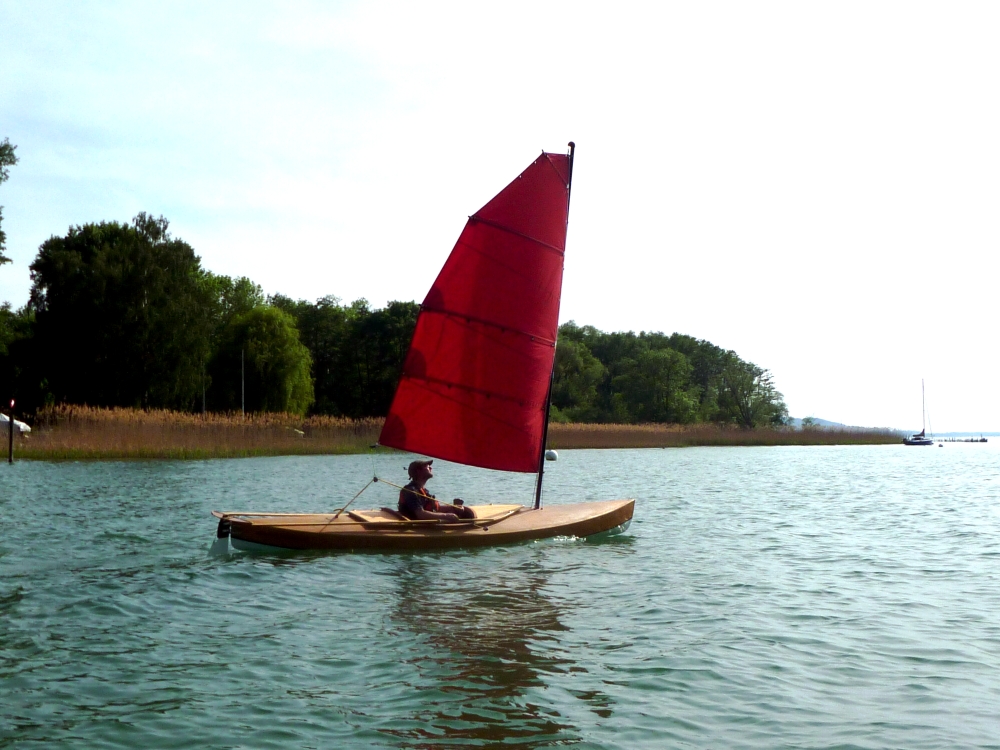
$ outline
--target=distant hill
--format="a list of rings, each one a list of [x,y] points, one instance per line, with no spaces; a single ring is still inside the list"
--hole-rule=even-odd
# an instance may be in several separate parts
[[[939,432],[933,433],[934,438],[973,437],[989,437],[1000,436],[1000,432],[978,431],[959,431],[957,432]],[[819,418],[813,417],[813,424],[815,427],[830,428],[837,428],[862,430],[869,429],[887,429],[885,428],[874,428],[851,426]],[[801,429],[802,423],[802,418],[795,418],[789,417],[787,423],[791,426]],[[900,433],[911,434],[918,432],[914,429],[912,430],[898,430]]]
[[[827,427],[844,428],[848,426],[844,424],[830,421],[814,417],[812,419],[814,426],[821,427]],[[790,417],[788,420],[788,424],[797,428],[801,428],[802,424],[802,418],[794,418]]]
[[[934,437],[977,437],[982,436],[986,437],[995,436],[1000,436],[1000,432],[978,431],[960,431],[958,432],[946,432],[934,433]]]

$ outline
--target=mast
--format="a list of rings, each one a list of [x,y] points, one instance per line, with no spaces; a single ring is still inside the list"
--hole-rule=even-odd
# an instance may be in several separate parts
[[[545,455],[547,447],[547,438],[552,387],[554,375],[555,356],[553,362],[544,407],[544,416],[542,438],[540,447],[534,508],[539,510],[540,504],[544,471]],[[568,145],[569,151],[569,180],[567,188],[567,225],[570,205],[575,147],[575,143],[571,141]]]
[[[925,407],[925,392],[924,379],[922,379],[922,436],[925,432],[926,410]]]

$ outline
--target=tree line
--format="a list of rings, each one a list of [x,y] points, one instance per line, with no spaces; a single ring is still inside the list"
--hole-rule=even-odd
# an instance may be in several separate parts
[[[551,418],[560,421],[614,423],[731,423],[745,427],[784,424],[788,416],[782,394],[776,390],[771,372],[707,341],[680,334],[619,332],[605,333],[591,326],[580,327],[572,321],[560,326],[554,369]]]
[[[110,222],[73,227],[64,237],[52,237],[43,244],[30,267],[32,284],[28,304],[15,312],[8,304],[0,308],[0,392],[13,395],[26,412],[51,403],[174,409],[184,411],[273,411],[325,413],[357,417],[387,412],[419,307],[413,303],[394,302],[375,311],[363,299],[346,306],[331,296],[312,304],[277,296],[266,298],[260,286],[246,278],[232,278],[207,271],[189,244],[170,235],[168,221],[142,213],[129,224]]]
[[[174,409],[184,411],[279,411],[360,417],[385,415],[391,403],[419,310],[417,303],[395,301],[375,310],[363,299],[346,305],[333,295],[311,302],[275,295],[268,298],[252,280],[207,272],[191,245],[170,235],[168,220],[141,213],[130,223],[106,222],[77,226],[44,242],[30,268],[32,284],[29,302],[16,312],[7,303],[0,307],[0,394],[16,397],[23,414],[51,403]],[[554,371],[551,417],[561,421],[638,423],[645,422],[725,422],[748,426],[782,422],[788,413],[769,372],[705,341],[678,334],[604,332],[571,322],[561,326]]]

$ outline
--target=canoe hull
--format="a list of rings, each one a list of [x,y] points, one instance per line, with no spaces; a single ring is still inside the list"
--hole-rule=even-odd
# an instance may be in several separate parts
[[[547,506],[538,510],[511,506],[474,506],[478,516],[485,516],[474,525],[446,524],[393,523],[385,517],[378,522],[367,523],[342,515],[335,521],[331,515],[288,514],[276,515],[215,513],[227,525],[234,547],[252,548],[258,546],[296,550],[409,551],[464,548],[503,545],[559,536],[586,537],[616,529],[630,523],[634,509],[634,499]],[[495,522],[483,508],[513,508],[495,514]]]

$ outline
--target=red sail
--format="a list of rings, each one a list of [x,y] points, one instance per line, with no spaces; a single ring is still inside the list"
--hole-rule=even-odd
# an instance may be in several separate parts
[[[400,382],[379,440],[380,444],[469,465],[515,472],[537,472],[544,424],[544,410],[555,351],[568,214],[570,168],[568,156],[545,153],[470,219],[422,305]]]

